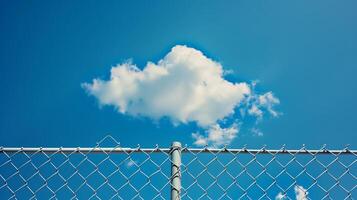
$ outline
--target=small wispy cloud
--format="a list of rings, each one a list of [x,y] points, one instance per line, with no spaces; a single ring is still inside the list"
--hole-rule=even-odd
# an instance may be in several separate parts
[[[237,136],[239,129],[236,123],[237,119],[225,125],[227,128],[221,128],[221,122],[225,119],[234,115],[236,109],[240,107],[244,107],[248,114],[261,119],[265,111],[274,116],[279,115],[272,107],[280,101],[270,92],[260,95],[254,92],[254,86],[244,82],[230,82],[223,77],[226,75],[232,73],[232,71],[225,71],[220,63],[213,60],[207,57],[199,50],[185,46],[179,45],[175,45],[166,56],[156,63],[148,62],[144,68],[140,69],[130,61],[112,67],[109,80],[95,79],[90,83],[83,83],[82,87],[86,90],[88,94],[97,98],[100,105],[110,105],[115,107],[117,111],[123,114],[133,116],[143,116],[151,118],[156,121],[162,118],[168,118],[175,124],[194,122],[201,128],[205,130],[203,134],[197,132],[192,135],[196,145],[210,144],[217,145],[222,145],[225,143],[229,143]]]
[[[270,91],[261,95],[255,94],[251,94],[248,99],[248,111],[247,111],[249,115],[257,117],[258,121],[262,119],[264,114],[264,111],[266,111],[271,115],[274,117],[277,117],[282,114],[277,111],[276,111],[274,107],[279,104],[280,104],[280,100]]]
[[[303,187],[298,185],[297,184],[294,188],[296,196],[296,200],[307,200],[307,196],[308,194],[307,190]]]
[[[283,200],[287,198],[285,197],[287,196],[283,195],[284,194],[280,192],[280,194],[279,192],[275,198],[275,200]]]
[[[213,125],[206,130],[206,135],[203,135],[199,133],[192,133],[192,136],[195,141],[194,144],[198,146],[206,146],[206,145],[214,147],[218,147],[225,144],[229,144],[233,139],[237,137],[237,135],[239,132],[239,127],[237,123],[233,123],[230,127],[224,128],[223,128],[218,124]]]
[[[297,184],[294,188],[296,199],[297,200],[308,200],[308,196],[307,198],[308,193],[306,189],[303,187],[298,185]],[[283,200],[287,199],[286,195],[284,195],[284,194],[280,192],[280,194],[279,192],[275,198],[277,200]]]

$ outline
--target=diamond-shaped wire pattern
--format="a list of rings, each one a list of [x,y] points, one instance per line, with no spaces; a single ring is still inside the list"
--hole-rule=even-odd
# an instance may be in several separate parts
[[[328,150],[324,147],[318,150],[308,150],[304,147],[298,150],[288,150],[283,148],[276,150],[242,148],[242,149],[181,148],[181,166],[179,174],[171,174],[171,167],[178,165],[171,160],[172,148],[143,148],[139,146],[135,148],[123,148],[114,138],[107,136],[93,148],[0,148],[0,199],[170,199],[171,190],[180,188],[172,185],[172,178],[181,178],[181,199],[306,199],[353,199],[357,196],[356,183],[356,150],[350,150],[346,148],[341,150]],[[109,141],[111,147],[103,147]]]
[[[111,137],[107,137],[94,148],[22,148],[18,149],[14,148],[1,148],[0,157],[0,199],[169,199],[170,189],[171,170],[170,149],[165,149],[157,147],[152,149],[144,149],[139,146],[136,148],[122,148],[117,141]],[[102,148],[101,145],[109,141],[116,146],[109,148]]]
[[[181,168],[182,178],[182,188],[181,195],[182,199],[274,199],[297,199],[301,200],[312,199],[353,199],[357,197],[356,186],[356,176],[357,172],[356,163],[356,151],[347,149],[339,150],[328,150],[324,147],[319,150],[308,150],[304,147],[299,150],[286,150],[284,147],[278,150],[257,149],[253,150],[244,148],[240,149],[212,149],[206,148],[202,149],[182,148],[182,164]]]

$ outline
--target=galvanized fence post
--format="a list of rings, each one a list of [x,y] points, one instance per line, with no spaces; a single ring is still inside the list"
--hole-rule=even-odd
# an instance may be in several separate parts
[[[176,141],[172,143],[171,150],[171,200],[180,200],[181,182],[181,173],[180,169],[181,163],[181,143]]]

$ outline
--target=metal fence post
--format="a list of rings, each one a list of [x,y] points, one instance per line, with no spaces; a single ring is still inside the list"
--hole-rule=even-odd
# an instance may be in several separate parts
[[[181,143],[176,141],[172,143],[171,150],[171,195],[171,200],[180,200],[181,182],[181,173],[180,169],[181,163]]]

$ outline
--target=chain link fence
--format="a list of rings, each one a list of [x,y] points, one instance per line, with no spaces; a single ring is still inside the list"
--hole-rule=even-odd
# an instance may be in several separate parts
[[[312,199],[353,199],[357,197],[356,186],[356,150],[351,150],[347,148],[340,150],[328,150],[325,146],[317,150],[309,150],[303,147],[297,150],[288,150],[283,147],[277,150],[271,150],[264,147],[260,149],[231,149],[195,148],[181,147],[180,143],[174,143],[170,148],[143,148],[139,146],[135,148],[124,148],[113,138],[108,136],[97,144],[95,148],[0,148],[0,199],[196,199],[295,199],[299,200]],[[112,147],[103,147],[109,141]]]

